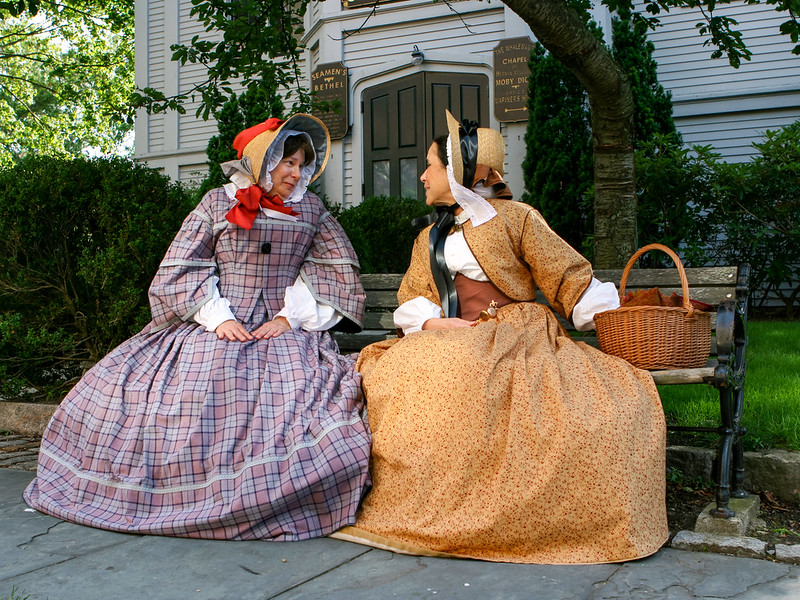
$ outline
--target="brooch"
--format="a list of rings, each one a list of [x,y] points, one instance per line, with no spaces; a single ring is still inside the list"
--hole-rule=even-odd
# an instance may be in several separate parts
[[[497,305],[496,301],[492,300],[489,305],[488,310],[482,310],[479,314],[479,320],[483,321],[487,321],[491,318],[496,317],[497,311]]]

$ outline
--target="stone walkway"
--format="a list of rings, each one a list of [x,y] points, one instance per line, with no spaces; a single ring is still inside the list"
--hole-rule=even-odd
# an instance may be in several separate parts
[[[687,552],[665,547],[649,558],[619,564],[562,566],[497,563],[457,559],[405,556],[329,538],[284,543],[216,541],[116,533],[68,523],[27,508],[20,496],[34,473],[0,468],[0,598],[28,598],[32,600],[139,600],[143,598],[209,600],[371,600],[384,598],[454,600],[510,600],[514,599],[585,600],[797,600],[800,596],[800,566],[703,552]]]
[[[764,559],[777,562],[800,565],[800,545],[787,545],[777,544],[773,547],[758,539],[749,537],[744,533],[747,528],[745,523],[740,532],[719,531],[703,528],[699,520],[695,531],[680,531],[667,546],[679,550],[725,554],[741,557]],[[40,437],[14,434],[0,434],[0,468],[32,472],[36,472]],[[739,513],[745,513],[744,506],[732,506]],[[732,500],[733,504],[746,501]],[[714,519],[710,522],[718,524],[718,520]],[[758,511],[756,502],[755,516]]]

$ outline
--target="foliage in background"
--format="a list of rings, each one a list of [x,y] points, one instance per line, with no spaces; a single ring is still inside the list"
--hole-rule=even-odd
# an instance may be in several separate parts
[[[702,223],[703,207],[712,205],[718,196],[718,176],[721,163],[720,156],[709,146],[684,147],[678,144],[673,136],[656,134],[648,141],[642,144],[636,153],[637,190],[639,207],[637,217],[641,233],[640,244],[660,243],[680,252],[685,266],[702,266],[708,260],[708,245],[714,236]],[[665,256],[657,256],[655,261],[662,262]]]
[[[720,163],[716,194],[702,207],[707,210],[701,226],[718,234],[709,241],[708,261],[718,264],[736,264],[747,262],[751,264],[751,288],[758,290],[754,306],[760,307],[769,293],[776,294],[785,304],[788,318],[792,318],[800,307],[800,120],[784,128],[766,132],[764,142],[752,144],[760,152],[750,163],[732,164]]]
[[[277,86],[272,80],[264,79],[238,96],[234,93],[215,115],[218,133],[209,140],[206,152],[210,171],[198,190],[201,196],[211,189],[219,187],[228,182],[219,165],[223,162],[236,159],[237,154],[232,145],[234,139],[239,132],[273,117],[283,118],[284,114],[283,102],[277,92]]]
[[[552,229],[579,251],[585,240],[590,239],[593,232],[593,209],[591,198],[593,156],[587,95],[576,77],[537,42],[531,52],[528,109],[529,116],[525,135],[526,155],[522,165],[525,187],[521,200],[538,208]]]
[[[0,165],[8,165],[31,153],[76,156],[90,148],[103,153],[131,151],[124,148],[125,135],[133,129],[133,110],[127,103],[134,86],[134,19],[133,0],[42,0],[35,2],[0,2]]]
[[[425,204],[414,199],[379,196],[365,198],[361,204],[344,209],[337,218],[351,241],[360,261],[362,273],[404,273],[409,266],[413,242],[419,231],[412,226],[412,220],[432,212],[431,208]]]
[[[551,227],[574,247],[591,258],[594,227],[593,182],[593,150],[589,103],[587,95],[575,76],[537,43],[531,53],[528,110],[529,117],[526,132],[526,155],[523,167],[526,191],[522,199],[540,210]],[[627,18],[613,18],[612,23],[612,56],[628,77],[633,93],[634,144],[638,149],[656,136],[669,136],[668,141],[676,146],[681,143],[672,116],[671,96],[657,81],[657,65],[653,57],[654,45],[647,39],[645,23]],[[652,221],[638,222],[640,239],[654,236]],[[599,39],[603,38],[600,29],[587,19],[587,26]],[[640,195],[639,200],[647,213],[655,209],[647,206],[649,199]]]
[[[301,38],[304,32],[303,25],[304,17],[309,0],[284,0],[277,2],[270,0],[193,0],[190,14],[203,26],[208,35],[194,37],[186,44],[171,45],[172,58],[182,65],[201,64],[207,69],[206,78],[184,93],[168,96],[161,90],[147,87],[132,95],[133,104],[153,112],[175,110],[185,114],[183,103],[195,96],[200,100],[196,115],[206,120],[235,93],[231,82],[236,81],[250,91],[267,81],[285,91],[287,100],[293,100],[292,110],[309,110],[312,99],[304,85],[305,77],[300,67]]]
[[[31,157],[12,168],[0,170],[0,387],[0,396],[28,391],[36,395],[60,398],[80,374],[84,364],[94,362],[150,321],[147,291],[156,269],[183,219],[194,206],[194,197],[155,171],[121,158],[65,160],[51,157]]]
[[[660,233],[642,243],[659,242],[681,251],[685,266],[751,264],[750,288],[753,308],[762,308],[771,294],[779,297],[786,307],[786,317],[793,318],[800,304],[800,120],[780,130],[766,132],[764,142],[752,144],[758,152],[749,163],[726,163],[708,146],[679,148],[666,137],[656,137],[636,153],[639,193],[650,200],[640,206],[639,219]]]

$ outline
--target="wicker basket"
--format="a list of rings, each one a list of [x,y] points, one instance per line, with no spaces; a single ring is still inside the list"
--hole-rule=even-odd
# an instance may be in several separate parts
[[[705,365],[709,355],[711,342],[710,313],[697,310],[691,305],[686,274],[680,259],[672,250],[660,244],[651,244],[640,249],[631,258],[623,272],[620,284],[620,297],[624,296],[628,276],[632,267],[640,256],[650,250],[660,250],[668,254],[675,263],[680,275],[683,297],[683,307],[641,306],[625,307],[597,313],[594,317],[599,344],[602,351],[623,358],[638,368],[651,370],[701,367]]]

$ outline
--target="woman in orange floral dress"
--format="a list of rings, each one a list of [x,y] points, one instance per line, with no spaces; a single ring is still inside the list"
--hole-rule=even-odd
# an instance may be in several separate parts
[[[428,151],[428,166],[422,176],[428,204],[437,208],[437,222],[421,232],[414,245],[411,264],[400,286],[395,322],[405,335],[363,349],[356,367],[362,374],[373,438],[371,465],[373,488],[364,499],[355,526],[340,530],[333,536],[405,553],[528,563],[603,563],[635,559],[655,553],[668,538],[665,502],[665,424],[658,394],[650,374],[581,342],[573,341],[552,311],[573,322],[578,329],[591,329],[593,313],[619,306],[615,287],[593,279],[591,265],[552,231],[534,208],[509,199],[503,180],[504,144],[499,132],[465,122],[460,124],[447,112],[449,135],[437,138]],[[535,301],[539,289],[551,308]]]

